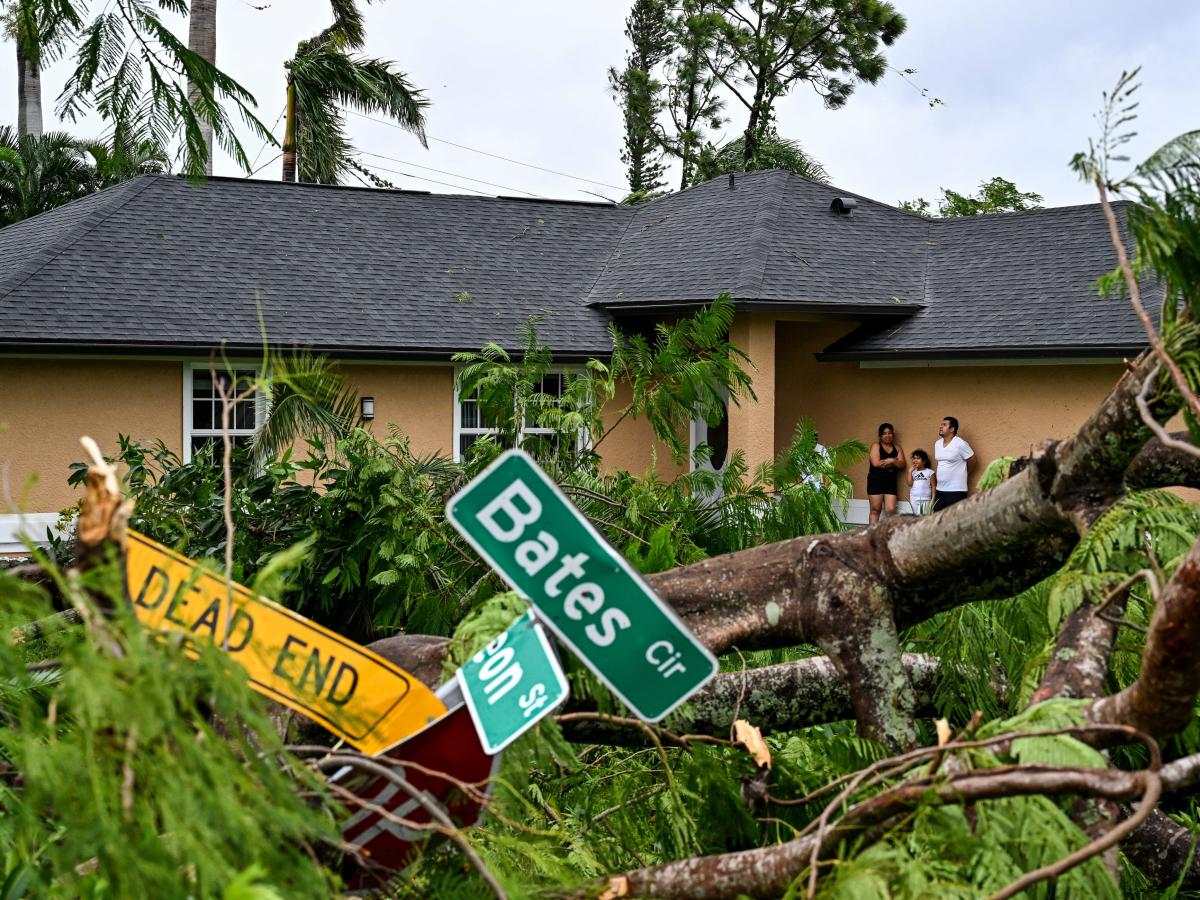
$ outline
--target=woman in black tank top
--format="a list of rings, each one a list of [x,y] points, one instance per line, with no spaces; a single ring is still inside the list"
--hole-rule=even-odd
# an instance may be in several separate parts
[[[895,430],[891,423],[884,422],[880,425],[878,431],[879,440],[870,446],[870,462],[867,480],[867,493],[870,506],[869,523],[873,524],[879,520],[881,510],[889,516],[895,515],[897,499],[897,473],[907,465],[902,447],[895,442]]]

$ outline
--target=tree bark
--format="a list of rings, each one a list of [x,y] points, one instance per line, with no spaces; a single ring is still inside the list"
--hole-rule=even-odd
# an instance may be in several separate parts
[[[28,135],[39,139],[43,133],[43,125],[40,60],[35,48],[27,47],[19,27],[15,42],[16,50],[18,97],[17,120],[17,130],[18,136]]]
[[[1157,438],[1152,438],[1135,457],[1126,474],[1126,488],[1136,490],[1157,487],[1165,484],[1179,487],[1200,488],[1200,458],[1165,445]],[[1185,442],[1190,439],[1187,432],[1174,432],[1170,437]]]
[[[853,718],[855,714],[848,683],[831,660],[821,656],[742,671],[719,673],[661,725],[670,732],[728,738],[735,717],[746,719],[767,734]],[[399,635],[370,643],[367,647],[415,676],[434,689],[443,681],[443,667],[448,644],[447,639],[417,635]],[[923,654],[903,654],[902,661],[903,674],[914,693],[913,706],[931,714],[933,696],[944,677],[954,677],[943,673],[938,659]],[[564,733],[571,741],[640,747],[645,741],[645,733],[601,722],[575,722],[564,725]],[[569,699],[562,712],[580,711],[593,708]],[[997,684],[999,694],[1005,687]]]
[[[192,0],[190,12],[188,45],[190,50],[198,55],[212,66],[216,66],[216,28],[217,0]],[[200,128],[205,147],[205,174],[211,176],[213,169],[213,125],[201,115],[200,120]],[[188,92],[189,99],[194,105],[201,93],[199,87],[193,81],[189,81]]]
[[[1109,603],[1106,614],[1111,618],[1100,617],[1098,606],[1087,601],[1067,617],[1060,630],[1053,655],[1038,689],[1031,698],[1030,707],[1051,698],[1069,698],[1082,699],[1103,697],[1110,659],[1119,626],[1109,619],[1118,619],[1124,614],[1125,598],[1124,594]]]
[[[1196,541],[1164,589],[1155,607],[1144,649],[1139,677],[1131,686],[1116,694],[1099,700],[1091,710],[1091,719],[1096,722],[1127,724],[1153,735],[1166,735],[1181,730],[1192,720],[1197,695],[1200,691],[1200,541]]]
[[[1193,853],[1196,837],[1190,830],[1176,823],[1160,811],[1155,810],[1141,827],[1122,843],[1121,850],[1152,884],[1161,889],[1167,889],[1182,878],[1181,888],[1186,891],[1200,890],[1200,851]],[[1122,810],[1127,816],[1131,811],[1126,807]]]
[[[772,898],[782,896],[808,865],[815,848],[819,859],[831,858],[838,845],[922,804],[968,804],[994,798],[1031,795],[1056,796],[1080,795],[1129,802],[1147,793],[1149,773],[1098,769],[1026,768],[982,770],[954,775],[935,785],[924,779],[885,791],[851,808],[841,820],[823,835],[812,833],[775,846],[688,859],[632,871],[620,876],[629,896],[658,898],[662,900],[732,900],[737,897]]]
[[[287,82],[285,116],[285,134],[282,149],[282,181],[295,184],[297,171],[297,147],[298,125],[295,101],[295,89],[293,80],[289,72]]]

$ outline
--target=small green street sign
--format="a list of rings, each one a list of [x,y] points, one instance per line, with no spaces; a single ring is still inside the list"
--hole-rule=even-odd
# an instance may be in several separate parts
[[[509,449],[451,500],[445,510],[450,521],[481,555],[517,592],[530,601],[548,627],[590,667],[638,717],[649,722],[659,721],[712,677],[718,669],[715,657],[700,644],[669,607],[660,601],[629,563],[605,541],[525,452]]]
[[[569,687],[545,632],[530,610],[455,673],[485,752],[495,755],[560,704],[568,695]]]

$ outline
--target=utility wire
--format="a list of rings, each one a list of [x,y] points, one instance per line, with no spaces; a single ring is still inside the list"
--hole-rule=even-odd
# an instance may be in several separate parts
[[[263,143],[251,164],[251,169],[256,164],[270,141],[265,139]],[[285,103],[279,115],[270,129],[271,137],[274,137],[273,133],[286,111],[286,103]]]
[[[561,177],[623,191],[624,187],[595,180],[528,163],[518,160],[426,134],[427,139],[532,169],[557,175]],[[357,117],[402,130],[407,130],[396,124],[385,120],[359,113],[353,110],[346,110]]]
[[[282,157],[282,151],[257,169],[244,176],[244,179],[249,179],[278,160]]]
[[[459,185],[420,176],[398,170],[385,168],[377,165],[371,167],[380,171],[441,185],[461,190],[470,191],[477,194],[490,197],[492,195],[487,192],[478,190],[464,185]]]
[[[524,194],[535,199],[548,199],[543,196],[520,189],[460,174],[452,171],[443,170],[380,154],[363,151],[357,151],[360,155],[373,157],[453,177],[486,185],[504,190]]]

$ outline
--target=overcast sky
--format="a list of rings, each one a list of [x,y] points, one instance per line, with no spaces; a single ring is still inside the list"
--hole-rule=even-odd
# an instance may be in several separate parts
[[[800,140],[843,188],[891,203],[921,195],[932,198],[942,186],[964,191],[997,174],[1044,195],[1049,206],[1093,201],[1092,192],[1068,171],[1067,160],[1097,132],[1093,116],[1122,69],[1143,65],[1139,136],[1130,153],[1137,159],[1181,131],[1200,126],[1195,93],[1200,82],[1200,2],[1145,0],[1135,7],[1109,0],[991,0],[895,0],[910,26],[887,54],[894,68],[919,70],[911,80],[944,103],[932,108],[914,85],[893,73],[877,86],[860,86],[845,108],[827,112],[803,85],[781,101],[777,111],[780,133]],[[414,188],[588,199],[590,190],[618,200],[624,191],[620,114],[607,89],[606,70],[623,59],[626,0],[511,0],[507,3],[461,0],[420,3],[392,0],[368,8],[368,53],[395,61],[429,97],[428,126],[430,136],[587,180],[575,180],[432,140],[427,151],[405,131],[349,116],[355,145],[399,187]],[[255,94],[263,122],[275,124],[284,100],[283,64],[300,40],[323,28],[331,18],[325,0],[265,0],[220,0],[217,63]],[[14,122],[16,92],[11,44],[4,45],[9,61],[0,68],[0,122]],[[45,76],[48,128],[54,100],[70,68],[60,61]],[[740,132],[745,111],[731,104],[727,138]],[[218,156],[216,174],[244,175],[230,159]],[[75,133],[98,134],[98,121],[73,125]],[[255,177],[278,178],[277,159]],[[260,167],[279,152],[268,146],[256,159]],[[248,153],[255,158],[262,141],[247,139]],[[400,172],[455,184],[453,188],[406,176]]]

